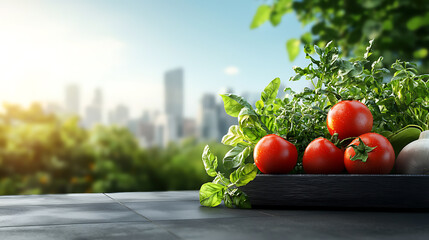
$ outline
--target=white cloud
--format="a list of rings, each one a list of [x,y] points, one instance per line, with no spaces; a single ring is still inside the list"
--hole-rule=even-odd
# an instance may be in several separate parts
[[[224,73],[227,75],[237,75],[239,73],[239,69],[237,67],[233,66],[229,66],[224,69]]]

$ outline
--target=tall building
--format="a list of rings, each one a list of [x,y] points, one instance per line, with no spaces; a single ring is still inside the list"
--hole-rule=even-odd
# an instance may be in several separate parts
[[[196,124],[197,126],[195,119],[187,118],[185,118],[183,122],[183,135],[185,138],[190,137],[196,137],[197,135],[197,131]]]
[[[57,103],[52,101],[48,101],[43,104],[44,110],[45,113],[50,114],[60,115],[63,111],[63,110],[60,104]]]
[[[165,100],[164,113],[157,117],[155,129],[155,141],[158,145],[165,146],[171,141],[176,141],[183,137],[184,102],[183,70],[182,68],[171,70],[166,72],[164,78],[164,96]]]
[[[206,140],[216,140],[220,138],[219,129],[219,118],[218,107],[216,103],[216,99],[214,94],[204,94],[201,100],[199,109],[198,122],[198,134],[201,139]]]
[[[103,99],[102,90],[100,88],[96,88],[94,94],[93,104],[101,107],[103,103]]]
[[[166,72],[164,77],[165,101],[165,113],[176,116],[179,118],[183,118],[183,104],[184,100],[183,87],[183,70],[182,68],[171,70]]]
[[[141,122],[138,127],[139,133],[137,137],[138,141],[139,139],[140,146],[145,147],[149,147],[153,145],[155,140],[155,126],[153,123],[149,122]]]
[[[89,106],[86,107],[85,112],[85,116],[84,125],[89,128],[93,127],[94,125],[102,122],[102,93],[101,89],[97,88],[94,93],[94,98],[92,102]]]
[[[121,104],[116,107],[116,108],[109,112],[109,114],[108,119],[110,124],[119,126],[126,127],[128,126],[129,118],[129,109],[124,105]]]
[[[64,107],[65,105],[65,112],[68,114],[75,115],[79,115],[80,113],[80,90],[78,85],[76,84],[71,84],[65,87],[65,102]]]
[[[157,146],[166,147],[170,142],[174,142],[179,140],[181,136],[177,136],[178,130],[178,125],[176,119],[173,115],[167,114],[159,114],[155,122],[155,129],[154,140]]]

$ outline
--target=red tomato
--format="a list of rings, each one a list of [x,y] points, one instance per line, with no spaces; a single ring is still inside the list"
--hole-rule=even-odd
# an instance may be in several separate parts
[[[370,111],[367,106],[360,102],[355,100],[345,100],[347,101],[342,101],[334,105],[329,111],[327,117],[327,126],[329,131],[331,135],[338,133],[338,139],[344,139],[350,137],[356,137],[371,131],[373,124],[373,117]]]
[[[297,162],[298,153],[296,147],[291,143],[283,138],[278,136],[274,134],[270,134],[263,137],[256,145],[254,151],[254,161],[259,170],[263,173],[268,174],[272,174],[287,173],[291,171],[295,166]]]
[[[303,167],[305,172],[311,174],[330,174],[341,173],[344,169],[344,152],[327,139],[321,137],[314,140],[309,144],[305,150],[303,157]]]
[[[350,160],[356,153],[352,147],[348,147],[345,152],[344,157],[344,163],[346,168],[349,173],[354,174],[388,174],[393,168],[395,161],[395,155],[394,150],[392,146],[388,140],[383,136],[379,134],[375,133],[366,133],[353,140],[350,145],[356,145],[356,146],[360,144],[359,138],[369,147],[376,147],[368,153],[368,159],[364,162],[360,160]]]

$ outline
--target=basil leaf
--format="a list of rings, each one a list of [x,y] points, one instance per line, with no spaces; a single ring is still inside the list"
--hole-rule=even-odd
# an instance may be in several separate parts
[[[248,146],[241,144],[239,144],[225,154],[225,156],[223,160],[223,163],[226,168],[232,169],[244,164],[245,160],[252,152],[252,146]]]
[[[248,209],[252,208],[251,207],[250,201],[248,200],[248,196],[243,192],[241,190],[237,189],[237,191],[232,198],[232,200],[233,204],[239,208]]]
[[[268,105],[272,103],[276,97],[277,96],[280,85],[281,82],[279,78],[276,78],[270,82],[261,94],[261,100],[265,103],[263,104]]]
[[[225,206],[226,206],[230,208],[236,207],[244,209],[248,209],[251,208],[251,205],[248,199],[248,197],[244,192],[237,188],[229,192],[225,192],[224,199]]]
[[[224,186],[220,184],[210,183],[210,182],[202,185],[199,192],[199,196],[200,204],[204,206],[210,207],[214,207],[219,205],[223,199],[224,195],[225,186]]]
[[[276,120],[275,116],[273,117],[268,116],[270,115],[263,115],[262,117],[261,115],[261,120],[265,125],[271,132],[277,132],[278,128],[277,120]]]
[[[243,134],[241,130],[238,125],[234,125],[230,127],[227,134],[223,137],[221,142],[226,145],[232,146],[236,146],[238,143],[243,142],[244,138]]]
[[[256,107],[259,112],[257,113],[259,113],[263,110],[264,104],[262,100],[258,100],[255,104]]]
[[[227,178],[223,176],[225,175],[221,174],[219,174],[213,179],[212,183],[220,184],[224,186],[226,186],[230,184],[231,184],[230,180]]]
[[[233,208],[233,201],[231,196],[227,193],[224,195],[224,202],[225,206],[229,208]]]
[[[218,164],[217,157],[211,153],[211,152],[208,145],[206,145],[203,152],[202,156],[202,160],[206,171],[208,175],[212,177],[216,176],[216,170],[218,166]]]
[[[251,105],[243,98],[240,96],[233,94],[221,94],[224,104],[224,106],[226,113],[233,117],[238,117],[241,110],[245,107],[250,108],[248,109],[253,109]]]
[[[258,169],[255,164],[249,163],[239,168],[230,175],[230,181],[236,185],[237,187],[245,185],[249,182],[253,180],[256,176]]]
[[[245,139],[253,143],[255,143],[261,138],[267,134],[268,129],[265,125],[261,125],[261,123],[258,118],[258,115],[251,109],[247,108],[243,108],[240,112],[239,117],[239,125]]]

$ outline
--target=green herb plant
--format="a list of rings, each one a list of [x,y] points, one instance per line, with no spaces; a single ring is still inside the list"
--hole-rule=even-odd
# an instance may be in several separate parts
[[[284,89],[288,94],[282,99],[276,98],[280,84],[280,78],[273,79],[261,94],[261,99],[255,103],[255,108],[240,96],[232,94],[221,94],[226,113],[238,119],[238,125],[230,126],[228,133],[222,138],[222,143],[233,147],[220,162],[210,151],[209,146],[205,147],[202,157],[205,168],[209,176],[215,177],[213,181],[202,185],[200,192],[200,202],[203,206],[214,207],[224,202],[227,207],[251,208],[251,206],[246,194],[238,188],[253,180],[258,172],[253,160],[253,150],[257,142],[267,134],[275,134],[288,140],[296,146],[299,154],[298,162],[292,173],[303,173],[302,164],[303,153],[308,144],[317,137],[330,138],[326,125],[326,115],[331,107],[342,100],[357,100],[367,105],[373,115],[374,123],[372,131],[383,134],[387,137],[411,124],[423,129],[429,129],[429,87],[428,74],[418,75],[416,64],[397,60],[392,66],[393,72],[388,69],[382,67],[383,56],[372,60],[371,51],[373,40],[371,40],[363,57],[352,59],[344,59],[340,57],[339,49],[330,42],[323,48],[306,46],[304,50],[307,59],[311,61],[307,67],[302,68],[298,67],[293,68],[296,74],[288,81],[297,81],[304,78],[311,83],[311,88],[306,88],[298,94],[289,88]]]

